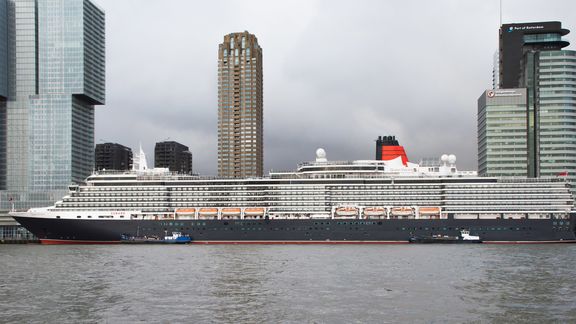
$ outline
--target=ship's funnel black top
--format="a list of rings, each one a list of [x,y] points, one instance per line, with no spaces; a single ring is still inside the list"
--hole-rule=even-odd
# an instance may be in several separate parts
[[[399,146],[399,144],[397,140],[396,141],[395,136],[379,136],[377,140],[376,141],[378,146],[386,145],[387,146]]]
[[[378,136],[377,140],[376,141],[376,160],[382,160],[383,154],[383,148],[389,147],[396,147],[403,149],[399,144],[398,140],[396,140],[395,136]]]

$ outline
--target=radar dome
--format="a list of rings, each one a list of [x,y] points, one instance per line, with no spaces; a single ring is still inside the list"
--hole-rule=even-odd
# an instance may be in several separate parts
[[[454,154],[450,154],[448,157],[448,161],[450,164],[454,164],[456,161],[456,156]]]
[[[447,154],[443,154],[441,157],[441,161],[445,163],[448,162],[448,156]]]
[[[318,148],[316,151],[316,162],[319,163],[323,163],[327,162],[326,155],[326,153],[324,149],[322,148]]]

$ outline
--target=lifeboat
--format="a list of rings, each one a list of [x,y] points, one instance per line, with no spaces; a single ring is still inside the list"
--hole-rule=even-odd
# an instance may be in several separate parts
[[[265,209],[263,208],[246,208],[244,211],[245,216],[260,216],[264,215]]]
[[[202,216],[217,216],[218,214],[218,209],[216,208],[200,208],[199,211],[199,215]]]
[[[338,207],[335,212],[336,216],[344,217],[357,216],[358,214],[358,208],[356,207],[351,206],[348,206],[344,207]]]
[[[440,207],[420,207],[419,210],[420,215],[439,215],[441,210]]]
[[[241,209],[239,208],[224,208],[221,210],[221,214],[224,216],[239,216],[241,213]]]
[[[412,208],[410,207],[393,207],[391,210],[391,215],[396,216],[412,216],[414,212]]]
[[[179,208],[174,211],[178,214],[195,214],[196,210],[195,208]]]
[[[373,217],[384,216],[386,213],[386,208],[382,207],[367,207],[365,208],[364,209],[364,215],[369,217]]]

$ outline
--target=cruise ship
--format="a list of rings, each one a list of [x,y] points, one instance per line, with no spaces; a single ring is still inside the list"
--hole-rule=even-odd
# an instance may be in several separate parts
[[[563,177],[539,179],[479,177],[475,171],[458,171],[455,155],[443,155],[439,159],[412,163],[408,161],[403,150],[396,147],[392,150],[380,149],[380,160],[328,161],[324,149],[317,149],[315,161],[302,163],[293,171],[271,171],[268,176],[260,178],[232,179],[176,174],[164,169],[125,171],[99,171],[87,178],[85,184],[70,186],[68,195],[51,207],[31,209],[25,212],[11,212],[12,216],[45,244],[94,243],[120,243],[123,237],[162,237],[175,233],[190,236],[192,243],[205,244],[265,244],[342,244],[409,243],[413,237],[458,236],[463,231],[479,237],[483,243],[576,243],[576,214],[569,186]]]

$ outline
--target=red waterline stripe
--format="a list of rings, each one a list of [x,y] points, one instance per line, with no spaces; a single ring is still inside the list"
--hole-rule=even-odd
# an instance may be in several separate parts
[[[553,241],[483,241],[484,244],[561,244],[576,243],[576,240],[557,240]]]
[[[119,241],[104,241],[82,240],[71,240],[49,239],[40,239],[40,243],[46,245],[51,245],[72,244],[117,244],[122,243]]]
[[[191,244],[203,244],[207,245],[216,244],[245,245],[250,244],[273,245],[282,245],[293,244],[297,245],[328,244],[408,244],[408,241],[192,241]]]

